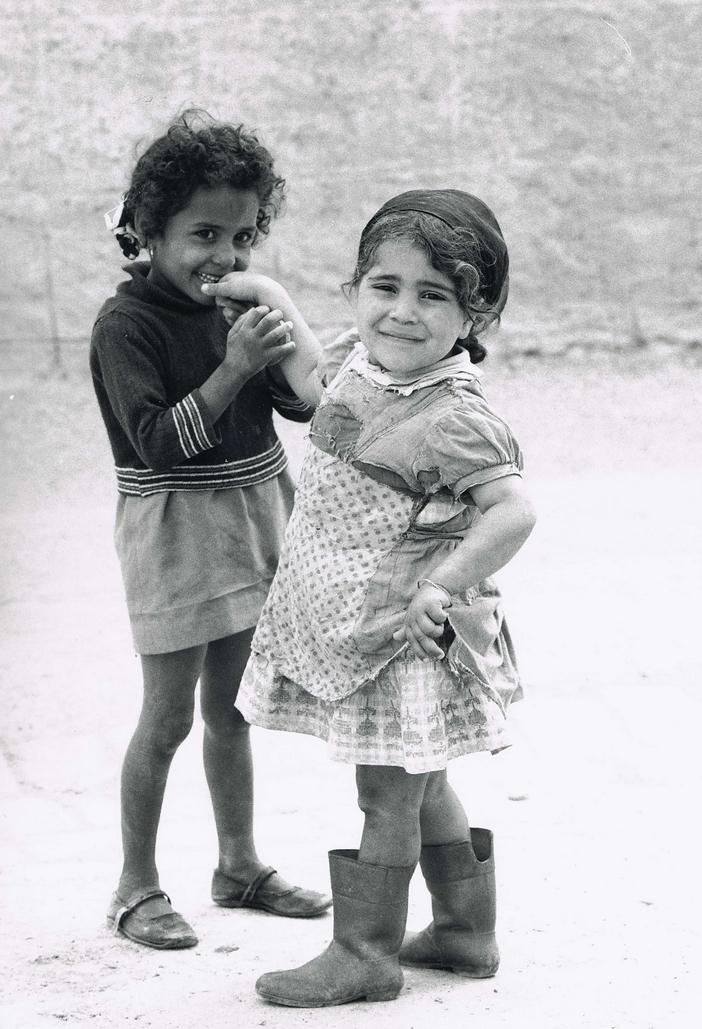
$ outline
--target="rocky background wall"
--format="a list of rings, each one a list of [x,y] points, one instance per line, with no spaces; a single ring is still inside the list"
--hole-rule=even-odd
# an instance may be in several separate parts
[[[355,241],[365,219],[388,195],[409,187],[451,185],[477,193],[496,210],[512,252],[512,290],[498,346],[533,353],[595,347],[699,347],[702,262],[700,255],[700,86],[701,4],[682,0],[474,0],[305,0],[184,3],[180,0],[68,3],[63,0],[30,0],[2,13],[0,115],[4,137],[0,170],[0,222],[4,269],[0,284],[0,372],[10,353],[37,366],[83,357],[95,311],[120,277],[120,251],[103,226],[102,214],[119,200],[138,149],[186,105],[201,105],[218,117],[256,127],[289,182],[288,208],[257,255],[257,267],[282,278],[325,339],[351,319],[338,287],[352,268]]]

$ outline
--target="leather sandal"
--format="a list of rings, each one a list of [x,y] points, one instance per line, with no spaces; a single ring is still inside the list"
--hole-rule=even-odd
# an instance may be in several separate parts
[[[214,871],[212,883],[212,899],[219,906],[231,908],[245,907],[260,910],[283,917],[302,918],[319,916],[332,905],[332,896],[290,885],[280,877],[275,869],[269,866],[265,867],[250,883],[243,882],[227,875],[218,869]]]
[[[180,913],[173,911],[153,916],[141,915],[137,910],[142,903],[154,897],[163,897],[170,906],[171,902],[167,894],[159,889],[152,889],[132,896],[128,901],[123,900],[117,893],[113,894],[107,914],[107,926],[115,936],[122,935],[134,942],[158,949],[183,949],[195,946],[199,941],[193,930]],[[124,925],[126,917],[131,915],[128,926]]]

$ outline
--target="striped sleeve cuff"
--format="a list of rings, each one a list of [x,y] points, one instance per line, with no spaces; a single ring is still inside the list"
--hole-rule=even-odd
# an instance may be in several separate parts
[[[267,383],[273,405],[276,411],[283,416],[292,420],[307,421],[311,418],[314,412],[314,408],[301,399],[293,392],[278,384],[269,373]]]
[[[219,435],[216,431],[206,404],[203,400],[197,388],[176,404],[171,410],[181,448],[185,457],[189,458],[208,450],[220,442]]]

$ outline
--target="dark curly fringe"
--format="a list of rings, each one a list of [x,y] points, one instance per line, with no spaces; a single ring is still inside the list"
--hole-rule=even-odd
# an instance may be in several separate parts
[[[285,194],[285,180],[277,175],[271,154],[259,141],[255,134],[243,126],[217,122],[205,111],[194,108],[185,111],[172,123],[164,135],[156,139],[137,161],[125,199],[125,205],[129,219],[138,230],[141,240],[148,240],[162,233],[169,219],[186,207],[194,193],[201,187],[210,188],[224,185],[243,190],[253,190],[258,195],[260,204],[256,223],[259,237],[268,235],[271,219],[281,212]]]
[[[378,247],[387,240],[405,240],[418,246],[425,251],[432,266],[452,280],[461,309],[473,320],[473,326],[468,337],[456,341],[457,347],[467,350],[473,363],[480,363],[487,355],[486,347],[476,339],[493,322],[498,322],[507,299],[509,280],[506,261],[503,273],[496,274],[497,261],[488,241],[477,235],[472,228],[449,229],[440,219],[420,212],[391,212],[372,224],[361,240],[356,266],[352,278],[341,287],[347,294],[358,286],[361,280],[372,266]]]

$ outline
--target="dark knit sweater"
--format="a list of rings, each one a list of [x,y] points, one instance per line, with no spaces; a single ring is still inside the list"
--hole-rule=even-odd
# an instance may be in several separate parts
[[[90,364],[95,390],[116,465],[120,492],[142,495],[165,490],[241,486],[263,481],[282,471],[287,461],[271,420],[273,410],[295,421],[308,421],[314,412],[291,392],[279,387],[265,370],[250,378],[219,418],[214,422],[198,389],[224,360],[228,327],[218,308],[198,304],[181,293],[168,293],[147,279],[149,264],[142,262],[127,266],[131,279],[118,285],[116,295],[105,302],[96,319],[91,339]]]

